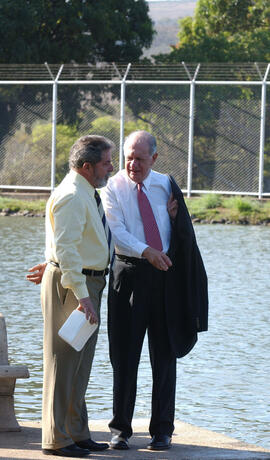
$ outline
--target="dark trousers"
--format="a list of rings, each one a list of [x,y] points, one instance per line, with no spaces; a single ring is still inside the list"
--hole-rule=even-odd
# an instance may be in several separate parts
[[[152,414],[149,429],[151,436],[159,434],[172,435],[174,428],[175,392],[176,380],[176,358],[171,349],[169,341],[166,319],[164,296],[164,285],[166,273],[158,270],[145,260],[135,259],[120,260],[116,258],[114,268],[110,275],[108,310],[108,326],[111,363],[113,367],[114,384],[113,393],[113,418],[109,425],[111,431],[129,438],[132,434],[131,422],[134,410],[137,384],[137,374],[144,337],[147,329],[153,381],[152,394]]]

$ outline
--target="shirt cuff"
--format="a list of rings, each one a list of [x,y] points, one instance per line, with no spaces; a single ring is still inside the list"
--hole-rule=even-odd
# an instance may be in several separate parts
[[[122,255],[127,255],[128,257],[132,257],[141,258],[143,251],[150,246],[144,243],[139,242],[135,244],[137,245],[136,246],[122,247],[120,247],[116,245],[116,253]]]
[[[87,288],[86,285],[81,285],[83,286],[77,286],[72,289],[74,294],[78,300],[78,301],[83,298],[89,297],[89,293]]]
[[[136,249],[138,252],[137,258],[138,257],[142,257],[142,254],[144,250],[148,247],[150,246],[144,243],[140,243],[136,248]]]

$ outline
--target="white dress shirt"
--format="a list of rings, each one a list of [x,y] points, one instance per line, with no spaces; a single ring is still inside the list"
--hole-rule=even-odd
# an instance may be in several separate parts
[[[107,186],[102,189],[101,196],[107,220],[109,224],[115,243],[115,248],[116,254],[122,254],[131,257],[142,258],[142,253],[148,246],[145,239],[144,230],[137,199],[137,184],[130,179],[125,170],[122,170],[109,179]],[[166,253],[169,247],[171,230],[170,220],[167,208],[167,202],[171,192],[171,188],[168,176],[151,170],[147,177],[143,182],[143,190],[147,197],[151,205],[159,230],[163,246],[163,251]]]

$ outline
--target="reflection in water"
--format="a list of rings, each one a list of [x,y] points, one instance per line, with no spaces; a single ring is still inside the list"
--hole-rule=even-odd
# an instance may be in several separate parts
[[[176,419],[230,435],[244,441],[269,447],[269,424],[270,420],[269,395],[270,346],[269,341],[270,227],[249,227],[213,225],[196,226],[196,233],[209,277],[210,305],[210,317],[209,332],[200,334],[198,343],[188,356],[178,361],[178,376],[176,402]],[[39,295],[40,289],[25,280],[26,269],[43,259],[44,241],[44,219],[36,218],[0,217],[1,253],[2,267],[1,271],[0,310],[5,316],[8,334],[10,363],[27,365],[30,372],[30,379],[17,380],[15,395],[15,406],[18,420],[41,420],[42,358],[42,319]],[[92,375],[87,394],[89,418],[110,418],[112,414],[112,374],[109,360],[106,330],[106,290],[103,298],[102,321]],[[139,373],[135,417],[149,417],[151,400],[151,375],[147,347],[145,343]]]

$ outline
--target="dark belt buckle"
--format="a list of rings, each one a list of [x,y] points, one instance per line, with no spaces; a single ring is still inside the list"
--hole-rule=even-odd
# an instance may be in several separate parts
[[[143,264],[148,261],[147,260],[143,258],[139,258],[126,256],[125,255],[117,254],[116,257],[118,259],[126,263],[126,264],[135,265]]]

